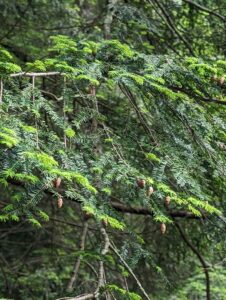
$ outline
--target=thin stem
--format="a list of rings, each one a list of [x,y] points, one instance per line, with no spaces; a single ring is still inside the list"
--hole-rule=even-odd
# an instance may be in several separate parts
[[[64,77],[64,81],[63,92],[63,114],[64,122],[64,126],[65,128],[66,120],[66,114],[65,110],[66,104],[65,96],[66,82],[66,77]],[[67,139],[66,134],[64,129],[64,147],[67,148]]]
[[[122,257],[119,253],[117,249],[113,244],[112,242],[110,245],[110,247],[113,251],[119,258],[124,265],[132,276],[136,282],[141,291],[145,297],[146,299],[150,300],[150,299],[147,293],[144,289],[137,277],[133,271]]]
[[[38,128],[37,117],[35,114],[35,120],[36,136],[36,148],[39,149],[39,141]],[[32,76],[32,96],[33,106],[35,103],[35,76]]]
[[[101,287],[104,286],[105,281],[104,280],[104,264],[103,259],[101,259],[99,264],[99,268],[98,283],[96,290],[94,293],[95,297],[95,299],[99,299],[99,292]],[[105,229],[106,228],[101,227],[100,231],[104,239],[104,246],[101,252],[102,258],[108,253],[110,245],[110,241],[107,233]]]
[[[210,278],[208,268],[209,268],[208,264],[207,264],[202,256],[192,243],[190,242],[186,236],[185,232],[184,232],[179,223],[175,222],[175,225],[179,232],[182,238],[187,245],[198,258],[203,268],[205,274],[206,280],[206,299],[209,300],[211,299],[210,290]]]
[[[79,256],[74,266],[73,270],[72,275],[68,283],[67,288],[68,291],[71,291],[75,282],[77,278],[78,273],[81,261],[81,256]],[[80,247],[80,251],[84,251],[85,247],[85,242],[87,234],[88,228],[88,223],[86,220],[83,227],[82,235],[81,236]]]
[[[0,105],[2,105],[3,101],[3,81],[1,77],[0,82]]]

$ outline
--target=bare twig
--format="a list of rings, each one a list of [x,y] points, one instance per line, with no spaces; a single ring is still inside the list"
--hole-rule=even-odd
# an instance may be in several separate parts
[[[147,293],[144,289],[137,277],[133,271],[126,262],[123,258],[118,251],[116,247],[113,243],[113,241],[110,245],[110,247],[116,255],[117,256],[118,256],[121,261],[132,276],[136,282],[141,291],[145,297],[146,299],[150,300],[150,299]]]
[[[104,286],[105,283],[104,278],[104,266],[103,257],[108,253],[110,245],[110,241],[107,233],[105,229],[106,228],[101,227],[100,231],[104,239],[104,246],[101,252],[102,258],[100,261],[99,266],[98,284],[95,293],[94,291],[95,299],[99,299],[100,288]]]
[[[39,91],[44,95],[45,95],[50,98],[54,100],[59,101],[62,99],[56,96],[56,95],[48,91],[42,90]]]
[[[94,299],[94,295],[92,294],[83,294],[85,295],[81,295],[76,297],[66,297],[55,299],[58,300],[83,300]]]
[[[16,73],[10,74],[10,77],[44,77],[53,76],[60,75],[64,75],[63,73],[57,72],[37,72],[33,73],[27,72],[29,73],[25,72],[18,72],[20,73]]]
[[[39,141],[38,128],[37,117],[35,114],[35,120],[36,136],[36,148],[39,149]],[[35,103],[35,76],[32,76],[32,100],[34,106]]]
[[[74,266],[73,270],[72,275],[68,283],[67,288],[68,291],[71,291],[75,282],[77,278],[78,273],[81,261],[81,256],[79,256]],[[88,229],[88,222],[86,221],[85,220],[82,233],[81,237],[80,246],[80,251],[84,251],[85,245],[85,241]]]
[[[0,105],[2,105],[3,99],[3,81],[1,77],[0,82]]]

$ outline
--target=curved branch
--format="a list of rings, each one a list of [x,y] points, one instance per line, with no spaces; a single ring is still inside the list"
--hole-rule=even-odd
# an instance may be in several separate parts
[[[129,272],[132,276],[136,282],[143,294],[147,300],[151,300],[150,299],[148,295],[144,289],[140,282],[133,271],[126,262],[120,254],[115,246],[114,246],[111,242],[110,247],[113,251],[119,258]]]
[[[182,238],[187,245],[198,258],[203,268],[205,274],[206,280],[206,299],[209,300],[211,299],[210,290],[210,278],[208,268],[209,268],[208,264],[207,264],[202,256],[195,247],[188,239],[186,236],[186,235],[180,225],[176,222],[174,223],[178,230]]]
[[[213,15],[219,18],[224,21],[226,21],[226,18],[218,13],[215,12],[197,3],[190,0],[182,0],[185,2],[189,4],[190,4],[198,9]]]
[[[166,10],[165,9],[163,5],[162,6],[159,0],[147,0],[150,2],[154,2],[159,9],[161,10],[162,14],[162,18],[165,22],[165,23],[170,30],[174,35],[178,36],[178,37],[185,45],[189,51],[191,55],[195,56],[195,54],[191,46],[187,40],[178,30],[173,22],[172,18],[170,16]]]

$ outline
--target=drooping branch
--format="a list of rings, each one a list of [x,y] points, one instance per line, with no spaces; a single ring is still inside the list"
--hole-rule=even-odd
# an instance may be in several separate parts
[[[199,95],[192,91],[187,88],[182,87],[170,86],[169,88],[177,92],[181,92],[189,96],[190,97],[194,98],[195,100],[200,101],[220,104],[225,105],[226,105],[226,101],[213,98],[204,97],[200,95]]]
[[[207,8],[203,6],[198,3],[194,2],[190,0],[182,0],[185,2],[195,7],[199,10],[206,12],[215,16],[219,18],[224,21],[226,21],[226,18],[218,13]]]
[[[142,285],[137,277],[133,271],[126,262],[120,254],[117,249],[112,242],[110,245],[110,247],[116,255],[117,256],[118,256],[121,261],[124,265],[128,271],[132,276],[136,282],[141,291],[146,299],[149,300],[150,300],[150,299],[147,293],[144,289]]]
[[[195,54],[191,46],[187,40],[179,31],[174,24],[172,19],[164,7],[161,3],[160,1],[156,0],[148,0],[150,4],[152,1],[160,10],[162,14],[162,18],[165,22],[166,25],[172,33],[178,37],[185,45],[191,54],[191,55],[195,56]]]
[[[119,84],[119,86],[124,95],[128,98],[142,126],[146,132],[149,136],[151,140],[154,144],[157,144],[157,142],[154,137],[153,133],[149,125],[148,124],[146,119],[144,115],[137,105],[136,100],[134,96],[127,86],[123,84]]]
[[[211,299],[210,290],[210,278],[208,269],[209,267],[208,265],[202,256],[199,252],[187,237],[185,233],[182,228],[178,222],[174,222],[174,223],[180,234],[182,238],[187,245],[198,258],[203,268],[205,274],[206,280],[206,299],[209,300]]]

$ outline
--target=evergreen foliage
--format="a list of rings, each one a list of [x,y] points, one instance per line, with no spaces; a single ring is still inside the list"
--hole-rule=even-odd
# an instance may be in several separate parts
[[[226,133],[226,106],[224,77],[226,73],[223,44],[221,40],[225,18],[220,9],[224,1],[183,1],[76,1],[41,1],[19,1],[17,5],[4,1],[0,6],[3,26],[0,53],[1,104],[0,111],[0,206],[1,238],[0,296],[11,299],[55,299],[86,294],[92,299],[192,299],[208,297],[208,269],[210,278],[212,299],[225,299],[225,249]],[[71,288],[67,288],[76,261],[80,272]],[[14,26],[9,25],[15,14]],[[200,262],[209,266],[201,269]],[[26,17],[22,23],[20,19],[24,13]],[[101,278],[102,263],[105,267]]]

